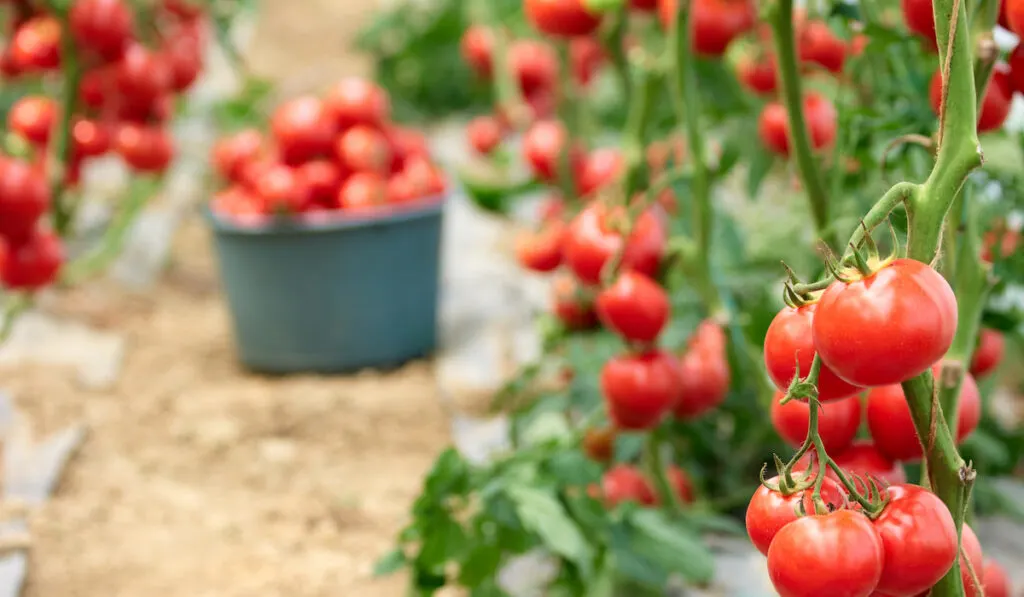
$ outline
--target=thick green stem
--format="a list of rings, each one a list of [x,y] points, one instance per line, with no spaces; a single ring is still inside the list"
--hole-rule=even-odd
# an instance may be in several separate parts
[[[629,64],[624,47],[624,40],[627,30],[629,10],[628,2],[624,2],[622,7],[612,16],[610,26],[606,30],[606,34],[602,36],[601,40],[603,48],[610,58],[612,65],[620,84],[623,94],[625,105],[631,105],[631,96],[634,88]]]
[[[697,274],[696,283],[711,317],[718,319],[726,319],[726,312],[712,277],[710,260],[711,244],[714,227],[714,212],[711,202],[711,179],[707,161],[700,115],[699,87],[693,54],[691,50],[689,24],[690,0],[683,0],[679,4],[672,32],[672,42],[670,46],[676,60],[672,87],[676,111],[685,128],[687,142],[692,162],[692,202],[693,233],[695,238],[694,265]]]
[[[662,434],[660,428],[650,431],[645,441],[643,456],[649,478],[653,481],[657,493],[660,499],[661,503],[665,505],[673,516],[681,516],[683,511],[682,502],[679,495],[674,490],[668,478],[665,466],[663,465],[661,456]]]
[[[82,75],[82,70],[77,59],[77,49],[71,35],[62,35],[61,50],[63,95],[59,115],[60,120],[57,125],[51,186],[51,194],[53,205],[53,224],[58,234],[63,237],[68,233],[70,227],[73,223],[76,204],[69,200],[65,187],[66,174],[73,158],[72,129],[74,116],[77,111],[79,98],[78,90]],[[67,28],[66,19],[63,19],[65,31]]]
[[[772,18],[777,63],[782,95],[789,117],[789,139],[808,198],[818,235],[834,251],[838,249],[838,238],[830,222],[827,191],[821,171],[812,150],[803,109],[800,72],[797,58],[793,17],[793,0],[779,0]]]
[[[570,46],[568,41],[558,42],[559,72],[563,74],[557,86],[557,108],[560,120],[565,128],[566,133],[558,165],[558,184],[566,202],[574,202],[576,198],[576,190],[575,177],[572,166],[572,153],[578,138],[578,134],[575,90],[571,75],[572,69]]]
[[[646,153],[647,131],[656,90],[662,79],[648,65],[642,64],[636,71],[634,78],[634,89],[630,95],[633,99],[629,111],[623,136],[623,150],[625,165],[624,188],[624,201],[630,201],[634,194],[646,186]]]

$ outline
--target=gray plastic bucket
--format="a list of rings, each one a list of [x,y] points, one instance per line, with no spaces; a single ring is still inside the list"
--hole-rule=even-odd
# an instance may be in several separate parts
[[[250,370],[268,373],[341,373],[366,368],[389,368],[431,353],[436,347],[441,234],[444,201],[435,199],[374,215],[331,214],[312,222],[274,220],[257,226],[240,225],[206,210],[213,230],[222,281],[231,315],[240,361]]]

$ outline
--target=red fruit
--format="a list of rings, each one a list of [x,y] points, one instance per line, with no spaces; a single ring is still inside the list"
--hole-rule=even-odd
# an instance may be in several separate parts
[[[764,359],[767,371],[779,390],[787,390],[798,371],[801,377],[806,377],[811,368],[815,352],[812,334],[812,324],[817,304],[813,303],[796,309],[787,306],[779,312],[773,320],[765,336],[764,351]],[[863,388],[849,384],[838,377],[831,369],[823,365],[820,371],[818,381],[818,397],[822,402],[845,398],[859,393]]]
[[[597,29],[601,21],[600,16],[592,13],[585,6],[583,0],[524,0],[523,7],[527,18],[536,29],[545,34],[556,37],[572,37],[589,35]]]
[[[212,200],[211,209],[217,214],[245,222],[260,222],[267,213],[267,207],[260,197],[239,186],[232,186],[215,194]]]
[[[343,180],[343,172],[336,164],[328,160],[314,160],[306,163],[296,168],[297,174],[307,188],[311,201],[317,205],[328,206],[332,205],[336,198]]]
[[[117,65],[110,65],[105,67],[84,71],[79,87],[79,96],[81,101],[87,108],[100,109],[107,103],[108,99],[116,94],[116,81]]]
[[[932,2],[931,0],[901,0],[901,5],[904,21],[908,29],[913,33],[921,37],[928,42],[933,49],[936,45],[936,30],[935,26]]]
[[[819,413],[819,432],[826,450],[829,454],[838,454],[851,445],[857,433],[861,420],[861,405],[859,397],[854,396],[821,405]],[[774,395],[771,408],[771,418],[773,426],[783,439],[795,447],[801,446],[807,437],[810,409],[807,403],[792,399],[784,405],[780,403],[786,393],[779,391]]]
[[[923,373],[944,355],[951,345],[957,324],[957,301],[949,284],[940,274],[925,264],[911,259],[896,259],[870,276],[847,284],[838,281],[829,286],[820,299],[812,324],[814,344],[823,362],[847,383],[869,387],[899,383]]]
[[[382,174],[388,172],[392,163],[391,147],[386,137],[379,131],[364,125],[357,125],[350,128],[337,139],[335,147],[335,153],[338,161],[351,171],[356,172],[371,172]]]
[[[172,74],[169,63],[163,55],[155,53],[139,43],[131,43],[124,51],[123,56],[117,64],[116,79],[117,89],[129,100],[138,104],[153,102],[159,98],[172,87]]]
[[[29,19],[16,28],[10,43],[11,61],[18,71],[40,71],[54,69],[60,67],[60,45],[61,25],[55,18],[48,16],[38,16]]]
[[[776,91],[778,83],[777,67],[773,56],[766,56],[758,60],[746,55],[738,64],[738,77],[741,83],[753,92],[759,94],[771,94]]]
[[[374,210],[385,204],[387,197],[387,185],[385,180],[378,174],[371,172],[357,172],[350,176],[342,185],[337,195],[337,206],[343,210],[354,211]]]
[[[565,203],[559,196],[553,196],[544,200],[540,205],[538,209],[538,214],[541,221],[561,220],[565,210]]]
[[[131,124],[124,124],[118,130],[115,141],[115,148],[118,153],[130,167],[139,172],[162,172],[168,167],[174,156],[175,152],[173,143],[167,132],[160,127]]]
[[[730,371],[726,355],[726,340],[724,332],[718,324],[710,320],[706,320],[699,325],[696,331],[689,341],[686,353],[682,357],[680,363],[683,379],[681,397],[674,410],[674,414],[678,419],[688,420],[701,416],[721,404],[725,399],[729,390]]]
[[[565,127],[559,121],[537,121],[525,133],[523,140],[523,148],[524,156],[536,175],[544,181],[551,182],[557,179],[560,157],[566,142],[567,133]],[[581,157],[575,149],[572,153],[573,170],[576,171],[576,165],[581,161]]]
[[[654,341],[668,322],[670,311],[670,303],[666,291],[655,281],[641,273],[626,271],[619,276],[615,283],[605,289],[597,296],[596,307],[599,317],[605,326],[615,331],[627,341],[649,343]]]
[[[277,108],[271,118],[271,130],[277,142],[282,160],[288,165],[297,165],[305,161],[331,154],[336,128],[332,116],[324,102],[313,96],[307,95],[292,99],[284,103]]]
[[[804,511],[809,514],[814,514],[814,508],[810,489],[785,495],[762,484],[755,492],[747,508],[745,520],[747,530],[753,544],[761,553],[766,555],[774,538],[782,528],[798,519],[797,509],[802,499]],[[846,492],[834,479],[826,478],[822,485],[821,496],[827,506],[833,511],[843,509],[847,506]],[[767,482],[776,486],[779,482],[779,477],[774,477]]]
[[[605,54],[604,50],[598,41],[591,37],[579,37],[573,39],[570,44],[570,56],[574,78],[580,85],[587,85],[591,80],[605,60]]]
[[[478,25],[471,25],[463,34],[460,44],[462,56],[474,71],[483,76],[490,76],[493,68],[492,61],[494,41],[493,33],[488,28]]]
[[[385,127],[384,132],[390,143],[392,156],[391,171],[396,172],[401,170],[407,160],[414,157],[425,159],[429,158],[429,150],[427,140],[421,132],[411,129],[395,126]]]
[[[335,126],[342,129],[359,124],[380,127],[390,117],[390,106],[386,92],[374,83],[363,78],[349,77],[335,84],[324,96],[324,105]]]
[[[961,578],[965,588],[965,597],[992,597],[987,594],[983,595],[983,588],[985,584],[984,575],[985,571],[983,553],[980,543],[972,529],[965,522],[961,530],[961,551],[959,559]],[[974,581],[975,577],[982,586],[978,586]]]
[[[594,310],[592,301],[581,292],[578,283],[572,276],[564,275],[555,278],[552,287],[554,303],[553,312],[568,329],[586,329],[596,326],[598,318]]]
[[[470,121],[467,127],[467,135],[470,146],[478,153],[485,155],[490,154],[502,141],[504,134],[503,128],[499,120],[492,116],[479,116]]]
[[[625,242],[614,221],[626,216],[622,209],[612,209],[600,203],[593,203],[580,212],[571,222],[564,248],[564,258],[567,264],[581,281],[591,284],[599,284],[604,265],[620,250],[622,243],[626,243],[620,266],[626,270],[631,269],[650,276],[655,275],[665,251],[666,235],[662,224],[652,211],[644,211],[633,224],[629,238]]]
[[[1017,93],[1024,93],[1024,43],[1019,43],[1008,56],[1008,64],[1010,69],[1009,78],[1012,90]]]
[[[830,146],[835,139],[837,127],[837,114],[832,102],[812,91],[804,96],[804,115],[812,149],[818,150]],[[759,133],[762,141],[768,149],[780,155],[788,156],[790,151],[788,114],[784,106],[777,102],[771,102],[764,107],[759,120]]]
[[[595,150],[585,157],[579,170],[577,185],[580,196],[587,196],[613,183],[624,171],[625,163],[620,151],[613,148],[603,148]]]
[[[507,58],[510,67],[519,82],[522,91],[529,102],[530,96],[540,91],[550,91],[558,77],[557,57],[550,46],[538,40],[522,39],[510,44]]]
[[[898,384],[872,388],[868,394],[866,418],[872,437],[878,450],[893,460],[908,461],[920,460],[923,455],[922,449],[902,387]],[[961,442],[975,430],[980,421],[981,413],[980,392],[971,374],[965,374],[958,403],[957,443]],[[937,364],[931,368],[937,377],[940,373],[940,365]]]
[[[1020,231],[1015,229],[1002,227],[986,231],[983,237],[983,244],[981,257],[984,262],[993,263],[993,249],[998,248],[998,252],[1001,258],[1005,259],[1013,255],[1019,243],[1020,237]]]
[[[617,428],[625,430],[645,430],[657,425],[678,401],[682,383],[680,369],[674,358],[666,352],[651,351],[641,354],[623,354],[608,360],[601,371],[601,386],[610,419]]]
[[[1003,334],[995,330],[983,328],[980,333],[978,345],[971,362],[970,371],[975,377],[985,376],[997,368],[1003,357],[1005,345],[1005,340]]]
[[[73,123],[72,132],[73,155],[84,158],[102,155],[111,149],[111,141],[109,130],[104,126],[94,121],[86,119],[78,119]]]
[[[657,11],[658,5],[658,0],[630,0],[630,7],[635,10],[649,12]]]
[[[756,5],[748,0],[692,0],[691,5],[692,47],[697,53],[712,57],[721,57],[732,40],[754,27],[757,16]],[[659,13],[663,24],[667,29],[674,20],[677,12],[677,0],[660,0]]]
[[[685,471],[676,466],[671,466],[667,471],[667,475],[670,485],[679,497],[680,501],[685,504],[694,502],[694,490],[691,481]],[[660,502],[660,500],[655,501]]]
[[[71,34],[80,47],[94,52],[106,60],[115,60],[121,57],[132,38],[134,26],[134,15],[132,9],[122,0],[75,0],[70,9],[68,15]]]
[[[37,229],[23,242],[9,246],[7,257],[0,261],[0,279],[6,288],[15,289],[34,290],[50,284],[54,281],[64,261],[64,252],[60,238],[51,231]]]
[[[297,170],[284,164],[273,164],[262,171],[254,182],[255,192],[263,201],[269,211],[279,213],[298,213],[308,208],[310,201],[310,190],[303,179],[299,175]]]
[[[178,92],[186,90],[195,82],[201,71],[203,63],[203,56],[201,47],[198,40],[191,33],[178,33],[167,40],[164,47],[164,53],[171,72],[171,89]]]
[[[833,73],[838,74],[842,72],[846,57],[846,44],[834,34],[825,22],[813,20],[802,24],[798,44],[800,61],[816,63]]]
[[[549,272],[554,270],[562,263],[562,253],[564,241],[566,234],[566,225],[559,221],[552,221],[545,224],[540,230],[533,232],[525,232],[516,238],[515,250],[519,263],[526,269],[539,272]]]
[[[1011,107],[1012,93],[1010,75],[1005,65],[997,64],[991,78],[981,105],[977,129],[979,133],[1000,129],[1008,117]],[[929,92],[930,103],[934,113],[939,116],[942,97],[941,71],[936,71],[931,80]]]
[[[900,484],[889,487],[888,492],[890,500],[882,512],[874,521],[874,527],[882,541],[884,552],[884,567],[876,589],[880,593],[896,595],[915,595],[934,586],[952,566],[957,556],[958,542],[956,527],[949,511],[940,499],[933,493],[917,486]]]
[[[212,161],[219,174],[228,180],[241,181],[242,174],[246,165],[257,160],[262,153],[263,143],[262,133],[255,129],[246,129],[220,139],[214,144],[211,154]]]
[[[654,505],[657,501],[655,493],[642,473],[632,466],[620,464],[611,468],[603,475],[601,483],[601,492],[605,501],[609,507],[614,507],[623,502],[632,501],[648,506]]]
[[[863,476],[868,476],[889,484],[906,483],[906,476],[902,467],[881,454],[871,442],[856,441],[846,450],[834,457],[835,462],[845,471]],[[832,476],[831,470],[828,475]]]
[[[446,182],[442,173],[425,156],[412,156],[406,160],[401,172],[402,177],[407,179],[413,198],[419,198],[442,195],[446,190]]]
[[[162,9],[177,18],[186,21],[194,20],[203,15],[203,9],[202,5],[190,0],[162,0],[161,5]]]
[[[859,512],[844,509],[825,515],[805,516],[785,526],[775,536],[767,553],[769,578],[780,597],[865,597],[873,591],[882,573],[884,557],[883,543],[868,518]],[[836,557],[837,545],[842,547],[842,557]]]
[[[984,597],[1011,597],[1011,592],[1009,579],[1005,571],[1001,565],[993,560],[989,560],[984,566],[982,575],[983,579]]]
[[[50,204],[51,196],[49,185],[43,173],[24,161],[3,159],[0,163],[0,235],[14,244],[18,244],[32,235],[39,219],[47,210]]]
[[[9,129],[15,132],[32,143],[42,146],[47,145],[55,121],[56,109],[55,103],[51,99],[40,96],[24,96],[16,101],[11,107],[7,117]]]

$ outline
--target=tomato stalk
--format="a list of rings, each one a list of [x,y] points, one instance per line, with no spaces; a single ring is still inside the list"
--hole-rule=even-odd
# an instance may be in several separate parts
[[[559,186],[565,201],[572,203],[577,200],[572,160],[572,156],[580,132],[578,127],[580,114],[572,76],[572,63],[569,41],[559,41],[557,45],[559,70],[562,75],[556,89],[556,100],[559,117],[565,129],[565,140],[558,159],[557,177]]]
[[[625,104],[631,105],[631,95],[633,90],[632,75],[629,66],[629,62],[624,49],[624,40],[627,29],[630,8],[628,2],[623,2],[621,7],[609,16],[610,23],[603,33],[600,38],[601,43],[610,58],[614,70],[618,78],[623,91]]]
[[[62,237],[66,236],[73,222],[76,204],[68,199],[65,186],[66,173],[73,159],[72,128],[72,119],[78,108],[79,96],[78,90],[82,75],[82,68],[78,61],[77,50],[73,38],[70,34],[66,11],[60,9],[55,5],[51,7],[61,20],[63,32],[61,36],[61,45],[62,99],[56,132],[51,187],[51,199],[53,203],[53,222],[57,233]]]
[[[778,74],[783,99],[789,118],[789,138],[807,194],[818,235],[834,251],[840,246],[830,218],[827,192],[820,168],[812,151],[806,120],[803,113],[803,99],[793,23],[793,0],[779,0],[770,19],[775,43]]]

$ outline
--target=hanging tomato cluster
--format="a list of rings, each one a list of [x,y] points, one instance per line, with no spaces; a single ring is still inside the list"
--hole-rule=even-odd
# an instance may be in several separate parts
[[[385,92],[373,82],[358,78],[347,78],[335,84],[321,97],[306,95],[291,99],[280,105],[271,116],[269,140],[256,128],[239,131],[219,140],[213,148],[211,157],[216,169],[229,186],[214,197],[212,207],[216,213],[241,221],[259,222],[274,214],[311,215],[336,212],[359,213],[384,213],[388,207],[400,206],[427,199],[439,200],[446,189],[446,178],[431,159],[425,138],[418,132],[390,122],[390,101]]]
[[[137,173],[158,173],[166,169],[174,155],[174,145],[164,125],[172,114],[175,95],[186,91],[196,80],[201,70],[207,24],[202,11],[180,0],[164,0],[155,6],[154,23],[146,23],[144,39],[132,6],[123,0],[74,0],[68,7],[64,26],[59,16],[24,0],[8,2],[10,30],[0,57],[0,71],[6,84],[42,78],[45,82],[62,77],[66,85],[78,80],[78,88],[62,90],[74,97],[66,98],[62,107],[51,97],[27,94],[13,103],[7,117],[8,130],[21,139],[24,146],[16,156],[0,156],[0,281],[8,289],[35,290],[54,281],[65,258],[61,241],[46,217],[55,200],[49,177],[56,167],[62,176],[57,191],[77,186],[84,161],[114,151]],[[66,47],[74,48],[74,56],[61,55]],[[66,149],[65,153],[57,156],[53,145]],[[70,115],[60,113],[68,107],[73,111]]]

